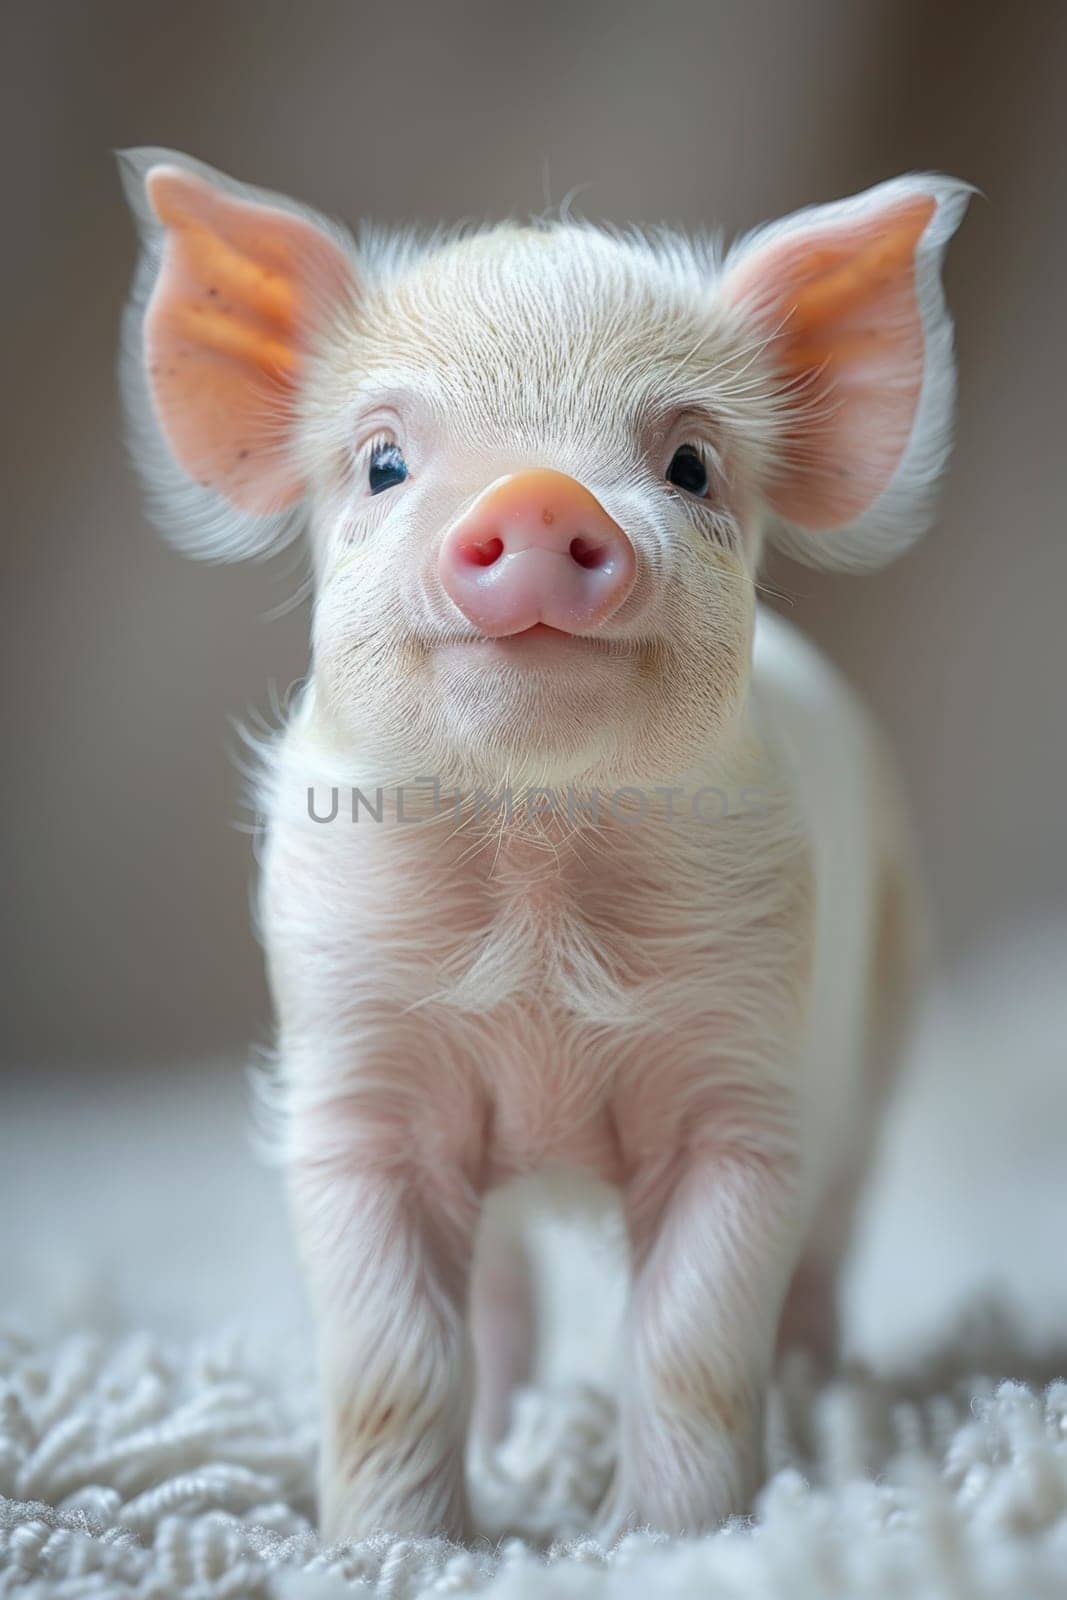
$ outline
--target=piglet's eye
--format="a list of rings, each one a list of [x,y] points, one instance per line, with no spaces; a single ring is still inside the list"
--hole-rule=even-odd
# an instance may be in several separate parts
[[[695,446],[691,444],[683,444],[677,449],[668,466],[665,475],[667,481],[690,494],[701,498],[706,496],[709,487],[707,470],[703,458]]]
[[[383,443],[374,447],[370,459],[368,482],[371,494],[376,495],[403,482],[408,476],[408,467],[398,446],[393,443]]]

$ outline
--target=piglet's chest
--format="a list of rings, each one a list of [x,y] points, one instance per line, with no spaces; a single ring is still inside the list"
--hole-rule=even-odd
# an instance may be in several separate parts
[[[487,922],[456,946],[452,981],[431,1008],[440,1037],[467,1041],[471,1064],[492,1108],[492,1135],[487,1156],[496,1177],[557,1162],[584,1166],[611,1180],[618,1179],[620,1157],[614,1107],[617,1087],[649,1031],[659,973],[637,930],[621,923],[608,904],[600,910],[562,875],[535,862],[513,882],[496,880]]]
[[[558,1162],[579,1164],[614,1180],[620,1168],[620,1119],[639,1120],[652,1078],[661,1101],[717,1053],[727,1057],[736,1015],[752,1015],[752,996],[738,993],[736,916],[692,863],[669,862],[647,842],[625,837],[614,851],[604,842],[540,835],[469,842],[428,829],[337,838],[303,829],[278,832],[269,855],[264,887],[264,920],[283,1037],[314,1050],[316,1036],[329,1038],[329,1054],[346,1076],[381,1075],[384,1060],[391,1081],[414,1084],[417,1102],[433,1108],[445,1083],[485,1125],[485,1160],[495,1177]],[[756,963],[750,941],[743,987],[751,989]]]

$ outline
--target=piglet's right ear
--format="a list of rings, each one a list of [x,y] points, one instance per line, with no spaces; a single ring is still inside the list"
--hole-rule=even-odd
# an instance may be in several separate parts
[[[121,158],[128,197],[141,225],[145,251],[126,321],[124,382],[141,464],[159,521],[190,554],[222,560],[273,552],[299,528],[299,505],[305,490],[295,439],[301,383],[317,332],[356,300],[352,242],[339,230],[279,197],[244,188],[190,159],[157,149],[125,152]]]

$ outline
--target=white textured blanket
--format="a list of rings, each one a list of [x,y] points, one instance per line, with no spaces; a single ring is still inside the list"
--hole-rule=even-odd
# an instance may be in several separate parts
[[[768,1428],[773,1474],[752,1521],[699,1540],[663,1540],[636,1534],[608,1553],[579,1534],[605,1478],[611,1460],[611,1406],[586,1387],[524,1396],[507,1446],[477,1478],[486,1523],[514,1531],[471,1552],[437,1541],[384,1537],[323,1550],[310,1527],[314,1423],[306,1378],[282,1377],[290,1363],[280,1349],[271,1374],[239,1347],[193,1343],[169,1347],[155,1335],[106,1340],[83,1335],[42,1342],[9,1332],[0,1344],[0,1502],[0,1595],[326,1597],[352,1591],[392,1597],[477,1593],[495,1597],[773,1597],[777,1600],[903,1600],[1051,1600],[1067,1593],[1067,1381],[1041,1385],[961,1376],[979,1358],[973,1340],[956,1351],[957,1375],[943,1365],[906,1390],[856,1373],[814,1390],[797,1358],[774,1394]],[[545,1532],[554,1527],[572,1536],[545,1551]],[[1003,1352],[994,1360],[987,1342],[985,1366],[1003,1372]]]

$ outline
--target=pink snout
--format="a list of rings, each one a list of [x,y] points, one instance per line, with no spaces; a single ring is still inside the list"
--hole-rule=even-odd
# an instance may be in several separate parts
[[[629,594],[635,578],[635,557],[630,541],[589,491],[573,478],[551,469],[536,469],[513,474],[490,487],[446,534],[439,556],[439,574],[446,593],[469,621],[489,637],[506,637],[541,623],[569,634],[597,628],[617,610]]]

